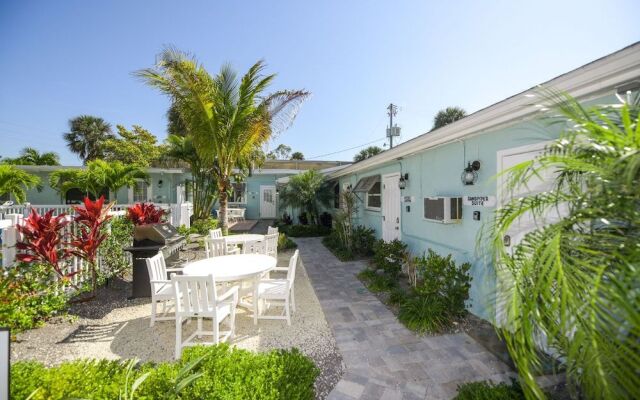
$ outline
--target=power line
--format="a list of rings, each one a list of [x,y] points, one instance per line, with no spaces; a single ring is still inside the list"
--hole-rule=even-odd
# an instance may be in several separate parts
[[[352,147],[337,151],[320,155],[308,158],[309,160],[327,156],[341,153],[347,151],[352,150],[366,146],[375,143],[382,141],[386,141],[386,137],[384,138],[380,138],[376,140],[367,143]]]

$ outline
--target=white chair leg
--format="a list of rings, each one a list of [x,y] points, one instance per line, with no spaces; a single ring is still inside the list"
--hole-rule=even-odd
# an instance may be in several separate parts
[[[229,341],[233,340],[233,339],[235,335],[235,311],[236,307],[234,305],[231,310],[230,319],[230,330]]]
[[[216,315],[212,318],[213,328],[213,336],[214,336],[213,340],[215,344],[219,344],[219,322]]]
[[[157,309],[157,303],[154,298],[153,300],[152,298],[151,309],[151,314],[150,323],[150,327],[153,327],[155,322],[156,315]]]
[[[290,311],[289,301],[289,299],[288,297],[285,301],[285,311],[286,315],[287,323],[290,327],[291,324]]]
[[[175,357],[177,360],[180,359],[181,355],[182,339],[181,340],[182,334],[182,318],[180,317],[176,317],[176,336],[175,353]]]
[[[198,333],[197,337],[199,338],[203,337],[202,336],[201,332],[203,331],[202,320],[202,318],[198,318],[197,321],[197,329]]]
[[[294,312],[296,311],[295,300],[294,289],[292,288],[290,293],[291,299],[292,311]]]
[[[258,297],[258,291],[257,287],[258,283],[257,280],[254,284],[256,285],[255,288],[253,296],[254,320],[254,325],[257,325],[258,319],[259,304],[260,300]]]

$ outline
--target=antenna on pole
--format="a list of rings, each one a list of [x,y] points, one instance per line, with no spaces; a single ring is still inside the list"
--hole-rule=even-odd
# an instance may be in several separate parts
[[[393,117],[397,115],[398,107],[391,102],[387,108],[388,112],[387,113],[389,117],[389,126],[386,131],[386,135],[389,139],[390,148],[393,148],[393,136],[400,136],[400,127],[397,126],[397,123],[394,127],[393,122]]]

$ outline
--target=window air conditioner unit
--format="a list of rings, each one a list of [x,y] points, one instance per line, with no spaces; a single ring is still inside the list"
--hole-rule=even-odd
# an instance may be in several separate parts
[[[460,222],[462,218],[462,197],[424,197],[424,218],[430,221],[448,224]]]

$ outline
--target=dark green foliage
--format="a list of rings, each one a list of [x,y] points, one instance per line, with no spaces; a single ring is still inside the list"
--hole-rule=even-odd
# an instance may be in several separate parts
[[[204,219],[198,219],[193,221],[190,228],[186,229],[183,225],[179,229],[179,233],[183,235],[194,234],[208,235],[210,230],[218,228],[218,220],[209,216],[208,218]]]
[[[448,108],[439,111],[434,118],[434,122],[431,131],[442,127],[463,118],[467,115],[465,110],[459,107],[446,107]]]
[[[67,308],[67,298],[60,289],[51,276],[50,267],[34,264],[19,263],[0,276],[0,326],[9,328],[14,333],[39,326],[50,317],[61,313]]]
[[[451,315],[457,317],[463,316],[465,312],[465,303],[469,298],[469,290],[471,286],[471,279],[469,272],[471,266],[468,262],[457,266],[451,255],[444,257],[429,249],[427,255],[422,257],[417,257],[415,260],[419,281],[416,287],[416,291],[419,295],[434,298],[436,297],[441,299]]]
[[[128,270],[131,266],[126,252],[122,249],[128,247],[132,244],[133,230],[133,225],[131,221],[126,218],[114,218],[109,222],[110,228],[110,232],[106,240],[100,245],[100,254],[103,264],[107,268],[107,272],[110,276],[119,275]]]
[[[290,239],[285,233],[280,233],[278,239],[278,251],[286,250],[291,249],[297,248],[297,244]]]
[[[513,380],[511,384],[501,383],[496,385],[486,381],[466,383],[458,386],[458,393],[454,400],[516,400],[525,399],[525,397],[521,387],[517,381]]]
[[[397,279],[402,271],[402,267],[407,257],[407,244],[404,243],[396,239],[390,242],[386,242],[382,240],[377,241],[374,246],[374,254],[373,261],[376,268],[382,270],[388,275]]]
[[[376,242],[375,235],[375,230],[361,226],[356,226],[351,233],[351,248],[346,248],[337,231],[333,230],[328,236],[323,239],[323,243],[327,248],[331,250],[334,255],[342,261],[348,261],[353,260],[359,257],[368,257],[372,255],[374,246]]]
[[[215,346],[187,348],[181,360],[175,363],[143,364],[133,369],[128,380],[129,384],[144,374],[150,373],[134,394],[136,398],[147,399],[314,399],[314,382],[319,372],[310,359],[295,349],[289,351],[279,350],[263,353],[257,353],[231,348],[225,344]],[[32,399],[66,399],[70,398],[117,399],[127,384],[127,362],[99,360],[78,360],[64,363],[56,367],[46,368],[36,362],[18,362],[13,364],[11,374],[12,398],[20,400],[27,398],[34,390],[41,388]],[[176,395],[176,384],[185,366],[200,359],[188,372],[202,375],[184,388]]]
[[[325,236],[329,234],[331,229],[320,225],[286,225],[282,227],[281,226],[280,231],[286,234],[291,237],[312,237]]]
[[[398,318],[407,328],[420,333],[428,332],[432,333],[440,331],[451,323],[446,307],[446,303],[442,297],[421,295],[414,293],[405,300],[400,306]]]
[[[389,304],[396,305],[400,305],[406,301],[407,299],[407,294],[405,290],[400,287],[395,287],[390,291],[388,299]]]

